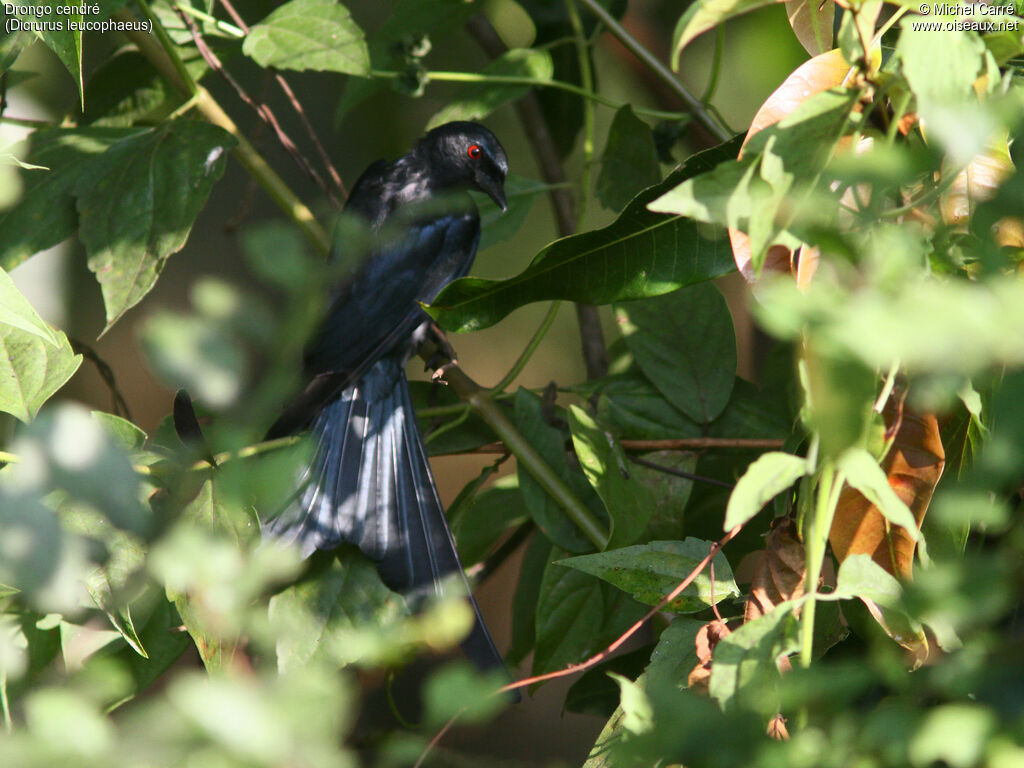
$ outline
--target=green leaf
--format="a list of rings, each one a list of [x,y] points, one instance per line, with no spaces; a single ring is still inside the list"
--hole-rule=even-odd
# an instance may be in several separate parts
[[[77,178],[74,190],[80,221],[80,236],[89,255],[88,264],[102,286],[108,328],[151,290],[167,258],[184,246],[193,224],[214,183],[223,174],[227,151],[236,142],[224,130],[203,122],[179,120],[137,133],[113,145],[89,175]]]
[[[598,425],[583,409],[573,405],[569,409],[572,438],[576,454],[585,475],[604,503],[611,520],[611,531],[607,548],[613,549],[634,543],[646,527],[652,511],[653,501],[644,486],[629,476],[624,452],[615,439]]]
[[[131,126],[135,121],[150,117],[161,117],[161,107],[169,113],[181,98],[140,51],[128,49],[119,52],[103,64],[90,77],[85,88],[85,105],[80,123],[98,126]]]
[[[650,663],[646,671],[647,680],[669,681],[680,688],[687,687],[688,676],[698,662],[695,643],[697,634],[705,622],[687,617],[675,617],[670,624],[662,633],[651,655]]]
[[[730,272],[735,268],[728,240],[720,237],[711,241],[701,236],[695,223],[678,216],[661,216],[648,211],[646,205],[685,180],[710,169],[727,158],[734,157],[739,145],[735,140],[692,157],[662,183],[641,193],[630,203],[614,223],[604,228],[558,240],[543,249],[520,275],[504,280],[463,278],[448,285],[427,310],[447,330],[462,332],[489,327],[518,307],[537,301],[563,299],[601,304],[658,295]]]
[[[520,525],[529,519],[529,515],[523,504],[523,497],[519,489],[518,476],[509,475],[499,479],[490,487],[480,492],[462,508],[457,509],[458,498],[449,508],[448,516],[461,560],[467,566],[482,560],[510,527]]]
[[[97,420],[120,450],[126,454],[141,450],[147,439],[147,434],[139,427],[126,419],[100,411],[91,411],[92,417]]]
[[[261,22],[253,27],[243,43],[242,51],[264,67],[274,67],[282,69],[328,71],[365,76],[370,70],[370,58],[362,30],[352,19],[349,10],[334,0],[291,0],[275,10]]]
[[[549,540],[536,532],[525,550],[512,605],[512,641],[505,661],[512,666],[518,665],[534,648],[536,637],[536,622],[537,608],[542,581],[552,557],[553,548]]]
[[[622,439],[665,439],[698,437],[702,435],[701,425],[689,418],[671,404],[651,382],[637,372],[628,372],[587,383],[586,390],[596,389],[599,393],[598,406],[598,415],[601,421],[613,427]]]
[[[659,182],[661,175],[652,132],[648,125],[634,115],[630,105],[626,104],[617,111],[613,120],[601,161],[601,170],[597,180],[596,195],[603,205],[610,210],[619,211],[640,191]]]
[[[838,469],[844,473],[847,484],[856,489],[892,523],[905,529],[908,536],[915,541],[920,541],[921,537],[914,515],[892,488],[884,472],[871,454],[863,448],[849,448],[838,459]]]
[[[533,663],[533,672],[537,674],[561,668],[585,659],[601,629],[604,603],[600,582],[586,573],[558,567],[556,563],[549,563],[545,571],[539,594],[536,613],[536,646]]]
[[[620,688],[608,674],[615,673],[622,675],[631,680],[636,679],[641,675],[650,658],[651,646],[645,645],[635,650],[618,654],[590,668],[574,682],[566,694],[564,706],[565,711],[598,716],[607,718],[618,708],[620,699]]]
[[[259,539],[259,523],[255,510],[251,507],[242,505],[233,494],[225,491],[222,487],[221,476],[216,474],[203,482],[197,495],[181,512],[181,519],[225,534],[241,546],[251,544]]]
[[[629,593],[639,602],[649,605],[656,605],[682,582],[710,552],[711,543],[691,537],[680,541],[660,541],[561,560],[556,564],[594,575]],[[712,585],[706,568],[693,581],[678,597],[666,606],[665,610],[681,613],[694,613],[712,605]],[[723,554],[719,552],[713,559],[715,568],[714,603],[739,595],[739,590],[733,578],[730,566]]]
[[[532,86],[482,82],[465,85],[459,98],[435,113],[427,123],[426,130],[432,129],[448,122],[460,120],[479,120],[489,115],[505,103],[521,98]],[[484,76],[525,77],[540,81],[550,81],[553,73],[551,54],[547,50],[513,49],[505,53],[482,68],[480,74]]]
[[[773,498],[809,472],[809,464],[805,458],[781,452],[771,452],[763,455],[753,462],[737,483],[730,496],[723,527],[727,532],[738,525],[745,523],[755,515]]]
[[[61,332],[53,332],[56,344],[42,338],[36,333],[27,331],[0,323],[0,411],[9,413],[26,423],[34,419],[41,406],[69,380],[82,362],[82,357],[74,353],[65,335]]]
[[[369,626],[385,627],[405,612],[404,601],[382,584],[372,562],[357,554],[345,553],[344,562],[330,557],[326,568],[316,569],[301,581],[271,598],[269,612],[270,621],[281,630],[277,642],[277,664],[282,673],[305,667],[317,659],[347,660],[337,658],[338,638],[344,639],[345,630]]]
[[[12,33],[6,33],[0,40],[0,73],[6,73],[19,57],[23,49],[32,42],[32,37],[31,33],[23,31],[17,31]]]
[[[46,5],[51,13],[41,13],[37,16],[15,14],[24,21],[48,23],[55,26],[53,30],[37,31],[36,35],[55,53],[73,79],[81,102],[84,107],[84,93],[82,73],[82,32],[67,29],[68,21],[83,22],[83,16],[78,13],[57,13],[58,6]],[[77,6],[69,6],[73,9]]]
[[[617,318],[638,366],[669,402],[696,422],[708,423],[723,411],[729,399],[736,369],[736,345],[731,316],[722,294],[711,284],[697,284],[659,297],[617,306]]]
[[[785,602],[778,605],[770,612],[753,621],[745,623],[738,629],[719,641],[714,651],[709,691],[711,697],[717,700],[724,709],[734,705],[736,698],[743,690],[765,681],[778,679],[779,674],[776,663],[779,658],[798,650],[798,621],[793,615],[794,602]]]
[[[505,673],[501,670],[492,670],[486,674],[478,672],[465,662],[455,662],[434,673],[424,685],[425,722],[431,727],[439,728],[455,717],[467,724],[484,724],[508,705],[508,698],[494,695],[496,691],[506,683]]]
[[[185,388],[201,402],[214,408],[223,408],[235,402],[243,389],[247,361],[243,347],[222,320],[167,312],[160,312],[146,318],[141,327],[142,346],[150,366],[164,382],[173,387]]]
[[[39,316],[5,271],[0,267],[0,326],[7,326],[38,337],[56,348],[60,345],[60,339],[50,326]]]
[[[696,220],[739,229],[749,235],[754,268],[759,271],[769,245],[779,243],[792,248],[801,242],[787,228],[802,217],[813,219],[822,217],[822,197],[829,201],[828,192],[822,192],[816,187],[822,170],[851,119],[857,92],[835,89],[812,95],[780,122],[755,134],[744,150],[744,159],[721,163],[710,172],[685,180],[649,204],[649,210],[688,216]]]
[[[622,727],[634,734],[641,734],[650,731],[654,728],[654,713],[643,687],[637,683],[621,675],[614,673],[608,675],[618,684],[621,694],[620,704],[623,714]]]
[[[603,507],[584,477],[579,473],[570,470],[565,448],[565,437],[560,430],[548,424],[544,416],[540,398],[521,387],[515,397],[515,422],[520,432],[544,460],[590,508],[605,517]],[[520,466],[518,472],[520,490],[527,509],[541,531],[555,544],[572,552],[584,552],[593,550],[593,545],[572,522],[563,509],[544,489],[524,467]]]
[[[683,49],[699,35],[731,18],[771,4],[780,0],[698,0],[688,7],[677,23],[673,36],[672,68],[677,71],[679,64],[679,58]]]
[[[954,768],[970,768],[985,761],[986,749],[990,749],[998,742],[992,738],[999,728],[997,716],[992,709],[973,702],[957,702],[929,708],[916,732],[911,735],[908,746],[909,765],[920,767],[942,764]]]
[[[864,601],[868,609],[886,632],[897,642],[905,647],[913,649],[923,646],[927,648],[928,642],[919,621],[908,613],[903,603],[903,589],[899,582],[866,554],[849,555],[839,567],[835,595],[845,599],[859,598]]]
[[[0,215],[0,267],[9,271],[37,252],[47,249],[74,235],[77,228],[77,219],[72,191],[79,178],[89,178],[95,169],[94,165],[108,148],[120,141],[135,134],[137,130],[80,128],[76,129],[43,129],[35,131],[30,138],[30,150],[26,159],[33,164],[45,167],[50,171],[25,171],[20,174],[25,191],[19,204]]]

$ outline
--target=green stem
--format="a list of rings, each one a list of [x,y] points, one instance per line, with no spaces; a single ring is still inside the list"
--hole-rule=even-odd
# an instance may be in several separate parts
[[[522,76],[486,75],[477,73],[444,71],[427,71],[428,80],[443,82],[458,82],[503,85],[521,85],[553,88],[565,91],[593,101],[613,109],[619,109],[624,105],[575,85],[557,80],[543,80]],[[656,119],[679,121],[689,116],[684,113],[659,110],[632,105],[633,111],[639,115],[643,115]],[[397,79],[404,73],[388,70],[372,70],[368,76],[383,79]]]
[[[491,428],[517,460],[564,510],[569,518],[600,551],[607,546],[610,534],[607,529],[577,497],[562,479],[558,476],[515,427],[495,401],[459,368],[455,367],[446,371],[445,377],[455,393],[469,405]],[[421,350],[421,356],[430,354],[430,350]]]
[[[701,98],[701,104],[708,105],[715,92],[717,85],[724,46],[725,28],[725,24],[720,24],[717,30],[715,48],[712,62],[712,66],[707,86],[704,93]]]
[[[561,301],[554,301],[550,306],[541,324],[511,368],[492,390],[492,396],[502,393],[515,379],[520,373],[530,359],[553,324],[561,305]]]
[[[830,458],[823,461],[815,495],[815,507],[812,515],[808,519],[804,537],[806,564],[806,590],[808,595],[816,595],[830,529],[844,480],[844,475],[836,469],[833,460]],[[813,642],[816,599],[809,599],[804,607],[800,617],[800,662],[803,667],[809,667],[813,658]]]
[[[594,112],[592,98],[584,99],[583,167],[581,177],[581,186],[576,217],[577,230],[582,230],[591,188],[591,178],[594,150]],[[574,0],[565,0],[567,10],[576,42],[577,56],[583,90],[592,95],[595,94],[593,74],[588,49],[588,45],[580,17]]]
[[[198,86],[188,71],[178,53],[175,45],[159,20],[152,11],[148,4],[147,0],[136,0],[139,8],[152,24],[153,33],[159,42],[160,46],[170,61],[177,75],[179,82],[174,86],[185,91],[187,96],[194,96],[198,90]]]
[[[243,30],[229,23],[216,18],[211,15],[192,7],[187,4],[175,4],[174,8],[181,12],[199,19],[215,26],[215,28],[231,37],[238,39],[244,38],[246,34]]]
[[[302,436],[287,436],[244,447],[235,451],[220,452],[213,457],[218,466],[233,460],[248,458],[288,447],[296,444],[302,440]],[[160,466],[134,465],[133,470],[138,474],[145,476],[160,476],[166,473]],[[211,469],[210,462],[203,460],[194,463],[186,469],[190,472],[205,471]],[[13,461],[19,461],[18,457],[13,457]],[[4,460],[1,454],[0,460]]]
[[[7,686],[7,677],[6,673],[0,673],[0,708],[2,708],[4,725],[6,733],[11,734],[13,729],[12,721],[9,702]]]
[[[719,141],[723,142],[731,138],[730,134],[712,118],[709,112],[673,75],[669,70],[627,31],[619,23],[597,0],[578,0],[607,27],[609,32],[640,61],[668,86],[685,105],[687,110],[694,118],[700,124]]]

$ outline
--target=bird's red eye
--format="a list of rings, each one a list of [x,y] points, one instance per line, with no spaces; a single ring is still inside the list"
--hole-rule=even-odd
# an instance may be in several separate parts
[[[468,147],[467,153],[470,158],[475,159],[479,159],[482,154],[482,150],[480,146],[476,144],[473,144]]]

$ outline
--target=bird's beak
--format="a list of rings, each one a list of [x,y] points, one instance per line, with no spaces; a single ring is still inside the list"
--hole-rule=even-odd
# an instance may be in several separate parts
[[[507,211],[507,205],[505,195],[503,189],[503,182],[487,175],[483,175],[476,180],[480,187],[495,203],[503,212]]]

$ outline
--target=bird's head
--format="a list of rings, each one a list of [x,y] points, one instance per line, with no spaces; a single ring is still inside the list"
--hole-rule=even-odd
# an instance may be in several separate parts
[[[447,123],[428,132],[418,144],[417,150],[425,154],[430,168],[442,180],[445,186],[478,190],[484,192],[504,211],[507,207],[503,187],[508,171],[508,162],[505,152],[497,138],[486,127],[473,122],[457,121]]]

